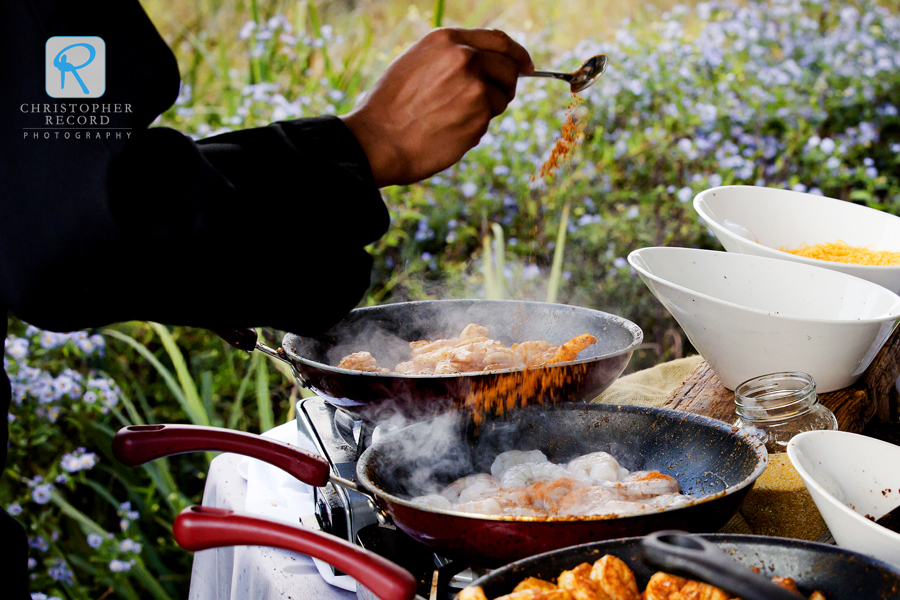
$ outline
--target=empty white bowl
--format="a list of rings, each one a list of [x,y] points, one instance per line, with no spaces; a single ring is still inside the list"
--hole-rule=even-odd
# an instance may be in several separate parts
[[[838,545],[862,553],[870,555],[900,567],[900,535],[876,524],[864,516],[879,518],[900,504],[900,446],[864,436],[840,431],[812,431],[798,434],[788,443],[787,452],[790,460],[802,479]]]
[[[714,370],[725,387],[730,389],[752,377],[781,371],[800,371],[812,375],[821,393],[848,387],[864,372],[890,334],[900,314],[900,297],[879,285],[838,272],[794,262],[741,254],[687,248],[653,247],[633,251],[627,259],[652,292],[678,321],[692,343]]]
[[[900,293],[900,266],[876,266],[841,263],[803,257],[778,250],[782,248],[795,249],[804,244],[811,245],[841,241],[849,245],[877,250],[900,251],[900,218],[885,212],[844,201],[788,190],[748,186],[726,186],[707,190],[697,195],[693,202],[695,208],[727,251],[783,259],[831,269],[866,279],[883,286],[896,293]]]

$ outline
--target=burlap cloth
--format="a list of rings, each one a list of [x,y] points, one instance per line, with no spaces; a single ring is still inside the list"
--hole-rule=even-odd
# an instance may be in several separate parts
[[[758,479],[737,513],[719,532],[767,535],[809,540],[815,540],[828,530],[799,476],[784,453],[770,454],[768,468]],[[603,403],[662,407],[668,398],[703,361],[699,355],[663,363],[654,367],[622,377],[592,402]]]

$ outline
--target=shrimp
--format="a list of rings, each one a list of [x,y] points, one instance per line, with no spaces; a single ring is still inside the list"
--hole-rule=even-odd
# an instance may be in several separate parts
[[[451,502],[445,497],[439,494],[430,494],[413,498],[409,501],[413,503],[425,508],[429,508],[445,510],[451,510],[453,506]]]
[[[459,339],[461,341],[467,340],[473,338],[480,337],[489,338],[489,331],[487,328],[477,324],[472,323],[465,327],[460,334]]]
[[[567,464],[567,469],[581,478],[585,480],[618,481],[618,477],[620,468],[618,463],[614,457],[605,452],[595,452],[575,458]]]
[[[457,596],[457,600],[488,600],[483,590],[480,586],[470,586],[462,589]]]
[[[516,592],[527,589],[532,589],[546,591],[559,590],[558,586],[548,581],[533,577],[528,577],[523,580],[514,588],[513,592]]]
[[[794,592],[799,592],[799,590],[796,581],[790,577],[780,576],[774,576],[771,580],[774,584]]]
[[[658,471],[637,471],[630,474],[621,482],[615,486],[626,494],[633,497],[642,497],[655,496],[665,494],[678,494],[681,490],[680,484],[673,478]]]
[[[493,477],[500,478],[505,471],[514,466],[519,464],[535,462],[548,462],[548,459],[544,453],[539,450],[526,451],[512,450],[497,455],[491,465],[490,471]]]
[[[537,482],[528,487],[526,491],[531,504],[536,509],[545,510],[556,513],[561,499],[569,494],[573,491],[587,487],[588,485],[576,479],[568,477],[563,477],[547,482]]]
[[[670,600],[728,600],[731,598],[729,594],[718,588],[707,584],[690,580],[678,591],[670,596]]]
[[[601,585],[590,577],[593,566],[587,563],[582,563],[571,570],[562,572],[558,578],[558,582],[559,588],[565,590],[575,600],[612,600],[600,586]]]
[[[641,600],[635,576],[629,567],[620,559],[612,555],[606,555],[594,563],[590,577],[597,582],[611,600]]]
[[[546,353],[551,352],[548,359],[555,353],[557,347],[545,341],[527,341],[520,344],[514,343],[510,348],[521,360],[525,366],[533,366],[543,361],[538,360]]]
[[[380,368],[376,365],[376,360],[368,351],[364,351],[351,354],[342,358],[337,367],[341,368],[369,372],[390,372],[390,369]]]
[[[458,503],[461,495],[464,490],[469,487],[480,483],[484,486],[495,484],[499,490],[499,480],[487,474],[475,474],[460,478],[450,484],[439,493],[446,498],[452,503]]]
[[[486,498],[477,500],[455,505],[456,510],[469,513],[492,515],[502,514],[502,507],[496,499],[490,498]]]
[[[648,583],[644,592],[644,600],[675,600],[674,595],[680,591],[687,583],[686,579],[662,572],[657,572],[651,578]]]
[[[547,462],[536,462],[534,463],[525,463],[514,466],[506,470],[500,478],[501,486],[506,489],[522,489],[527,487],[533,483],[540,481],[550,481],[562,477],[570,477],[573,475],[562,466]]]
[[[492,477],[487,476],[475,480],[460,492],[457,502],[461,504],[485,498],[500,490],[501,486],[499,481]]]
[[[589,346],[597,342],[597,338],[589,334],[582,334],[570,340],[559,347],[554,355],[547,363],[548,364],[571,361],[575,359],[580,352]]]

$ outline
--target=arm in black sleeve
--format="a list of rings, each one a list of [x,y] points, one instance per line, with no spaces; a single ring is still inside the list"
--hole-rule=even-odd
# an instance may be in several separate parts
[[[13,86],[0,95],[0,263],[0,301],[25,320],[49,329],[69,330],[134,319],[203,326],[269,325],[302,333],[322,330],[358,303],[369,283],[371,259],[363,248],[387,231],[389,218],[361,147],[337,117],[305,119],[238,131],[198,141],[169,128],[147,128],[153,118],[171,106],[177,92],[178,74],[174,58],[135,0],[97,0],[89,4],[38,0],[0,4],[0,48],[20,55],[8,77]],[[30,109],[51,102],[44,90],[44,47],[48,36],[83,35],[87,31],[106,40],[108,84],[101,102],[130,107],[130,112],[112,115],[110,124],[127,133],[120,138],[69,139],[34,137],[28,128],[43,126],[45,116]]]

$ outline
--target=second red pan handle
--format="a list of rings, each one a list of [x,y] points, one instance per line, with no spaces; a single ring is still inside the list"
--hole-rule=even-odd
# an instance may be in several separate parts
[[[287,524],[211,507],[192,506],[183,510],[176,518],[173,525],[173,536],[180,546],[190,552],[225,546],[252,545],[275,547],[298,552],[320,559],[338,568],[351,576],[370,590],[382,600],[411,600],[416,594],[416,579],[406,570],[385,558],[335,537]]]
[[[126,466],[136,466],[157,458],[188,452],[215,451],[231,452],[258,459],[284,470],[302,482],[318,487],[323,486],[329,482],[330,470],[328,462],[322,457],[281,442],[248,433],[221,428],[178,424],[146,425],[124,427],[117,432],[112,443],[113,455]]]

